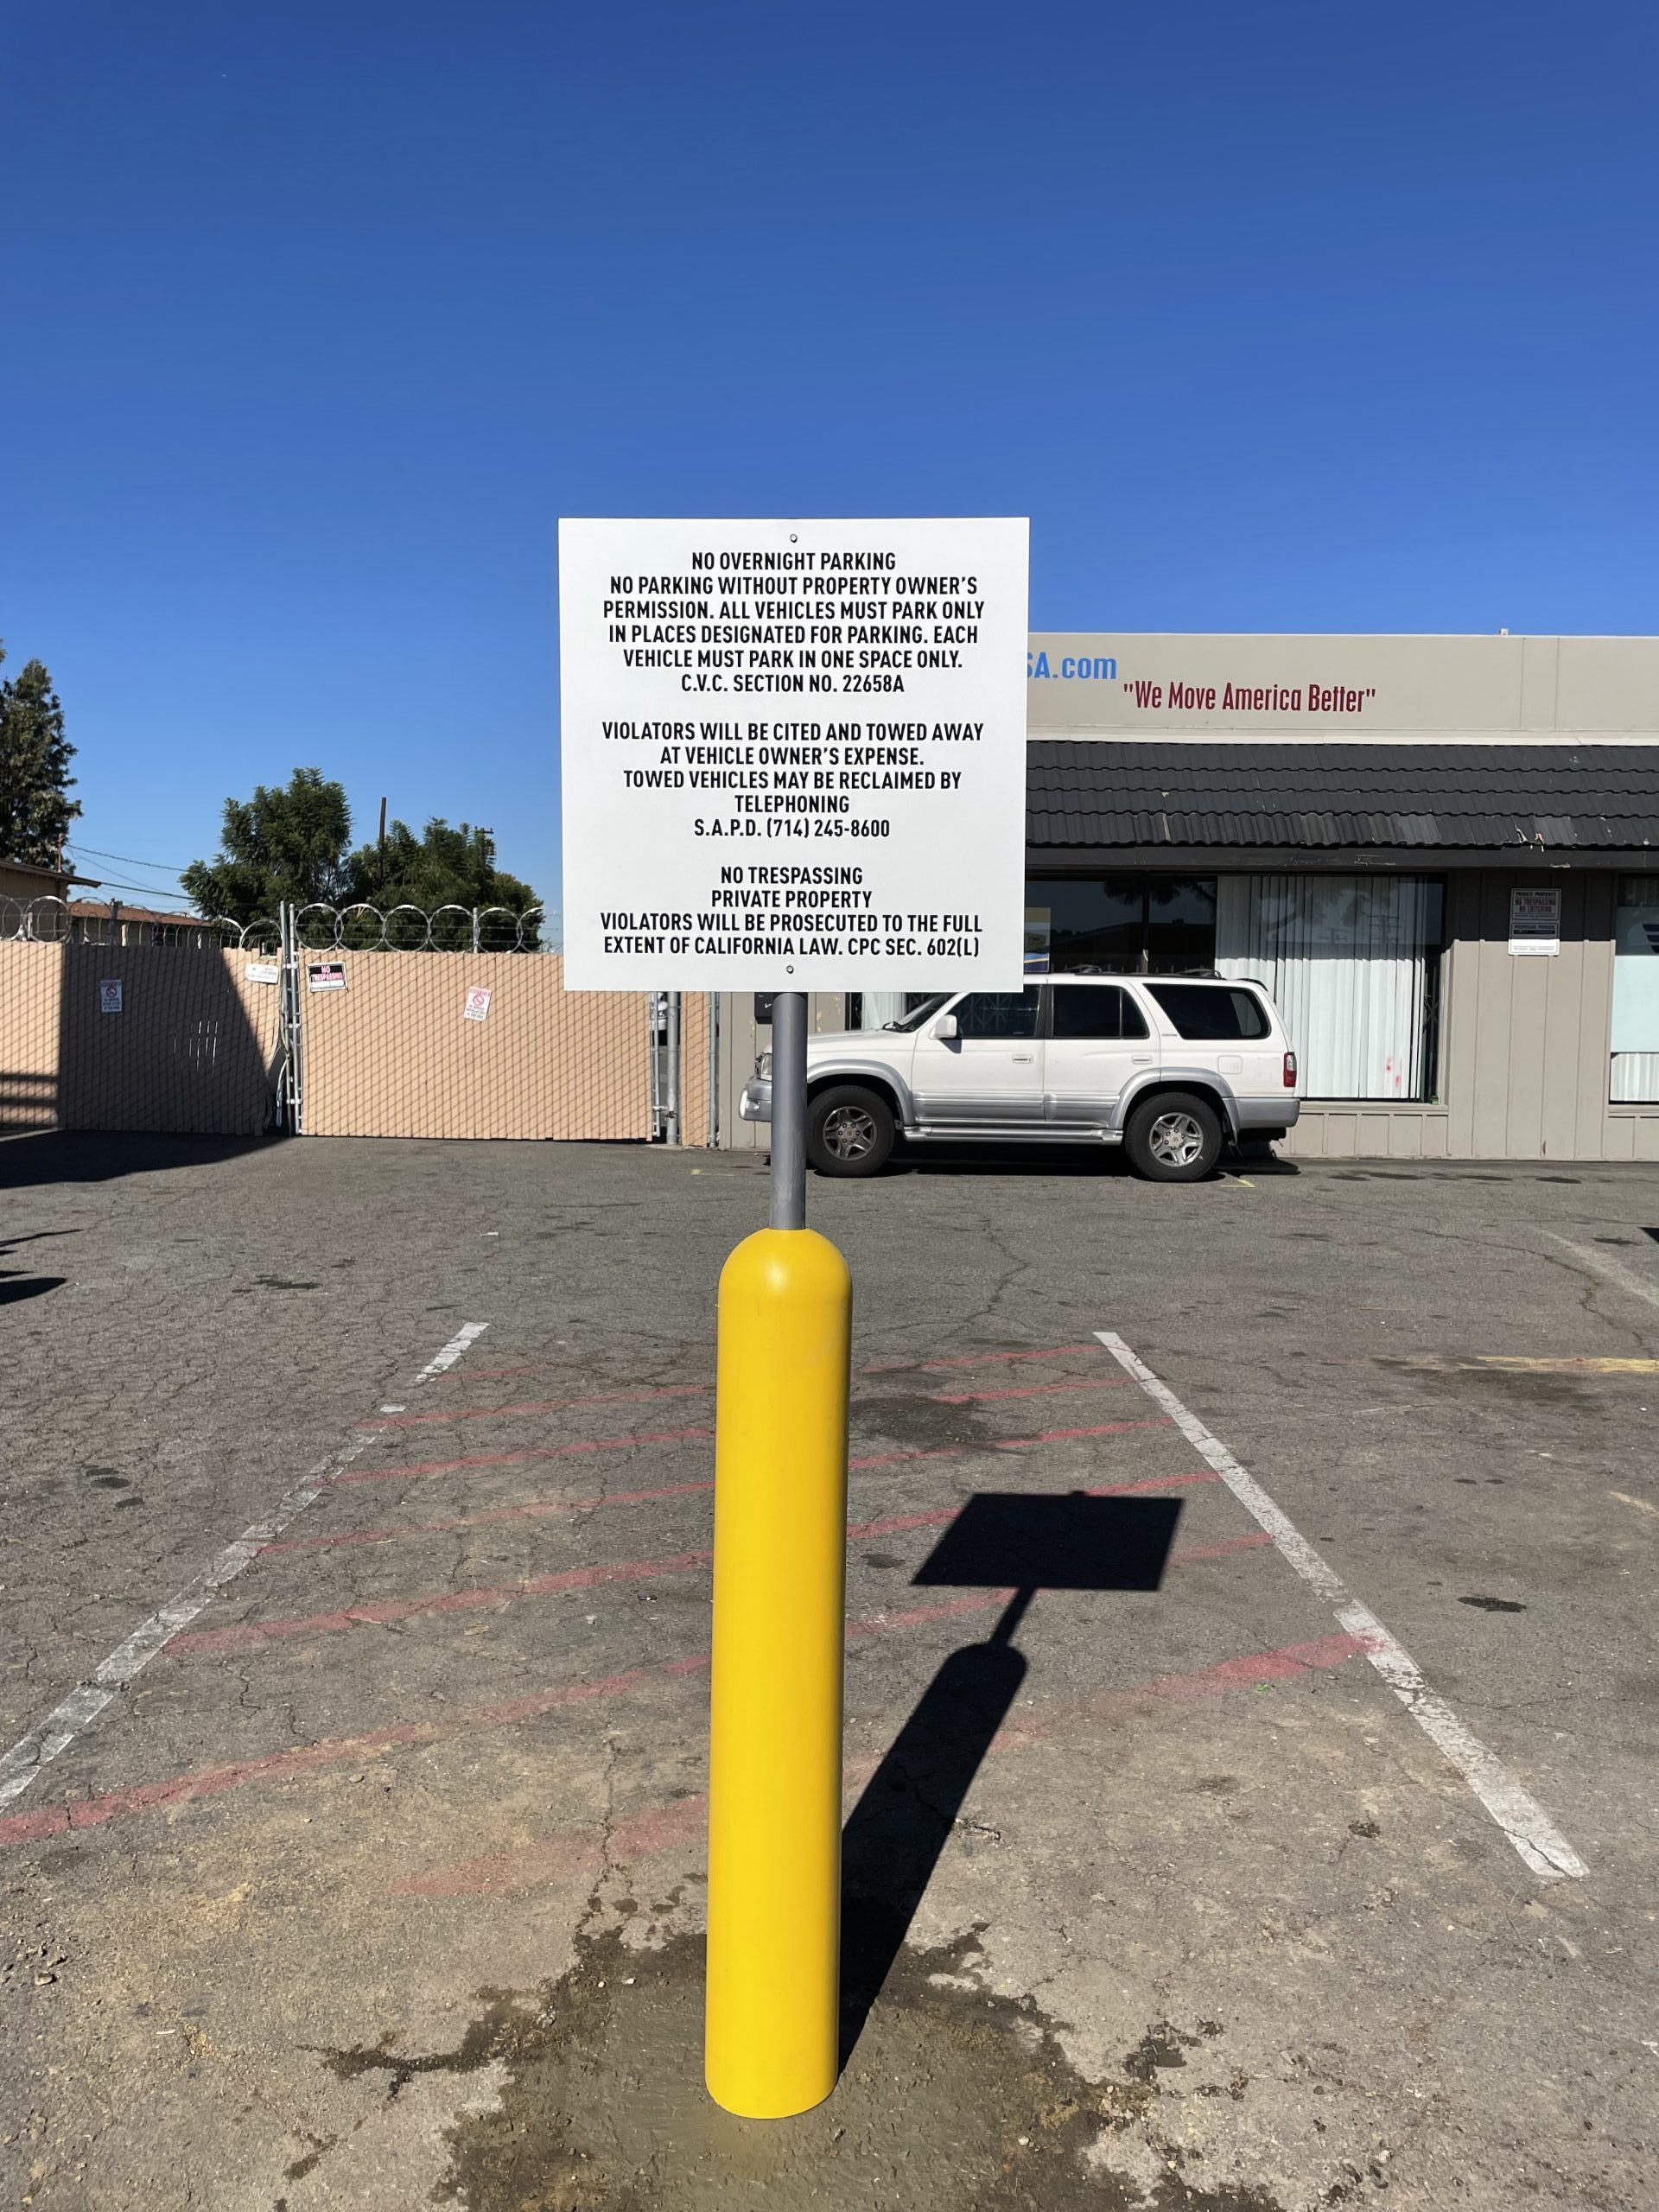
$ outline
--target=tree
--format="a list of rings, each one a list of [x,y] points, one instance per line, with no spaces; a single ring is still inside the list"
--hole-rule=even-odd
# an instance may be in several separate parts
[[[70,823],[82,813],[81,804],[67,795],[75,779],[67,772],[76,749],[66,738],[63,710],[45,665],[35,658],[26,663],[16,678],[0,681],[0,856],[44,866],[56,866]]]
[[[518,916],[537,902],[530,885],[496,868],[492,833],[464,823],[456,827],[437,817],[429,821],[420,839],[400,820],[390,824],[385,842],[384,866],[378,843],[364,844],[351,855],[346,864],[353,899],[373,905],[384,913],[397,905],[410,905],[428,913],[448,904],[467,909],[502,907]],[[524,925],[524,943],[532,948],[538,942],[538,917]]]
[[[320,769],[296,768],[286,787],[257,785],[251,801],[226,800],[219,852],[213,861],[193,861],[180,880],[200,912],[242,923],[274,917],[279,902],[340,904],[350,896],[350,880],[344,856],[351,830],[350,812],[342,785],[323,779]]]

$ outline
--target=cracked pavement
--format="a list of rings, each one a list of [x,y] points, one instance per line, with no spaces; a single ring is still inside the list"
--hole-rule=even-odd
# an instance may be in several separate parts
[[[944,1518],[976,1491],[1116,1490],[1178,1503],[1159,1587],[1043,1591],[1016,1631],[1028,1669],[1012,1710],[957,1791],[923,1770],[900,1779],[941,1839],[902,1952],[831,2103],[791,2133],[721,2130],[696,2088],[695,1986],[701,1924],[714,1286],[724,1253],[765,1216],[765,1168],[754,1156],[596,1147],[28,1138],[0,1144],[6,1263],[30,1291],[0,1306],[6,1482],[0,1700],[10,1744],[317,1463],[372,1427],[351,1465],[0,1817],[0,2202],[107,2212],[137,2202],[250,2212],[409,2204],[696,2205],[718,2184],[769,2205],[1096,2206],[1115,2212],[1313,2212],[1334,2205],[1646,2207],[1659,2117],[1653,1578],[1659,1527],[1659,1371],[1572,1363],[1659,1360],[1659,1168],[1341,1163],[1249,1168],[1193,1189],[1139,1185],[1109,1159],[938,1154],[870,1184],[810,1184],[809,1218],[846,1251],[855,1279],[847,1751],[849,1808],[876,1782],[936,1677],[991,1633],[1000,1592],[912,1586]],[[1478,1802],[1180,1436],[1092,1341],[1115,1329],[1252,1472],[1581,1854],[1586,1879],[1539,1885]],[[413,1379],[463,1321],[490,1325],[447,1375]]]

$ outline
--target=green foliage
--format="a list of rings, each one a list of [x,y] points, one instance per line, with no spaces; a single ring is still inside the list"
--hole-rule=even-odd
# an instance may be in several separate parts
[[[286,787],[257,785],[251,801],[226,800],[224,810],[220,852],[213,862],[194,861],[180,880],[199,912],[241,923],[275,917],[279,902],[340,904],[350,896],[350,878],[344,858],[352,822],[344,788],[313,768],[296,768]]]
[[[352,899],[369,902],[384,912],[398,905],[410,905],[429,913],[448,904],[469,909],[499,907],[518,915],[537,902],[530,885],[496,868],[491,833],[464,823],[454,827],[441,817],[429,820],[420,839],[400,820],[389,824],[385,844],[384,868],[378,843],[364,844],[353,852],[346,864]],[[524,942],[531,948],[538,943],[538,916],[524,925]]]
[[[76,748],[66,740],[62,708],[42,662],[31,658],[15,678],[0,681],[0,856],[45,866],[56,866],[69,823],[83,811],[79,803],[67,795],[74,780],[67,770]]]
[[[352,819],[343,788],[313,768],[296,769],[286,788],[258,786],[249,802],[226,800],[220,853],[213,862],[195,861],[181,880],[199,912],[243,922],[274,917],[280,901],[343,906],[364,901],[384,912],[404,904],[430,914],[446,905],[471,909],[505,908],[517,917],[537,902],[531,886],[497,868],[489,831],[434,818],[419,837],[401,820],[389,825],[383,854],[378,841],[347,852]],[[524,943],[533,947],[539,939],[536,918],[524,926]],[[458,941],[470,941],[471,928],[457,923]]]

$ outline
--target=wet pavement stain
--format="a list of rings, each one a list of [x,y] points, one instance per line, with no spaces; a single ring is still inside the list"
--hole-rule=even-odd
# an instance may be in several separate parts
[[[863,1398],[856,1407],[861,1427],[900,1446],[938,1447],[995,1441],[1007,1434],[975,1406],[943,1402],[938,1398],[906,1394],[886,1394]]]
[[[1282,2212],[1277,2200],[1258,2188],[1201,2185],[1173,2160],[1147,2194],[1112,2164],[1113,2134],[1145,2120],[1158,2092],[1150,2078],[1092,2085],[1069,2064],[1048,2022],[1031,2001],[988,1994],[971,1980],[975,1938],[933,1952],[904,1950],[831,2097],[815,2111],[783,2123],[739,2120],[712,2105],[701,2082],[703,1941],[682,1936],[658,1950],[631,1950],[616,1933],[583,1942],[575,1967],[531,2009],[496,1995],[447,2063],[461,2070],[499,2061],[508,2078],[497,2107],[463,2117],[448,2133],[452,2162],[436,2197],[489,2212]],[[1148,2076],[1219,2029],[1206,2021],[1195,2037],[1160,2024],[1143,2042]],[[390,2082],[434,2065],[379,2050],[334,2056],[356,2072],[385,2066]]]

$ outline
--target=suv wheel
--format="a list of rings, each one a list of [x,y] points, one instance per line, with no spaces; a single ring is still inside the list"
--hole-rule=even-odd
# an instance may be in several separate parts
[[[872,1176],[886,1164],[893,1151],[896,1132],[893,1111],[880,1094],[856,1085],[836,1085],[821,1091],[808,1103],[805,1147],[810,1164],[822,1175],[842,1178]]]
[[[1127,1127],[1125,1143],[1132,1166],[1145,1179],[1170,1181],[1194,1181],[1208,1176],[1215,1168],[1222,1147],[1222,1127],[1215,1108],[1197,1095],[1173,1092],[1157,1095],[1135,1109]]]

